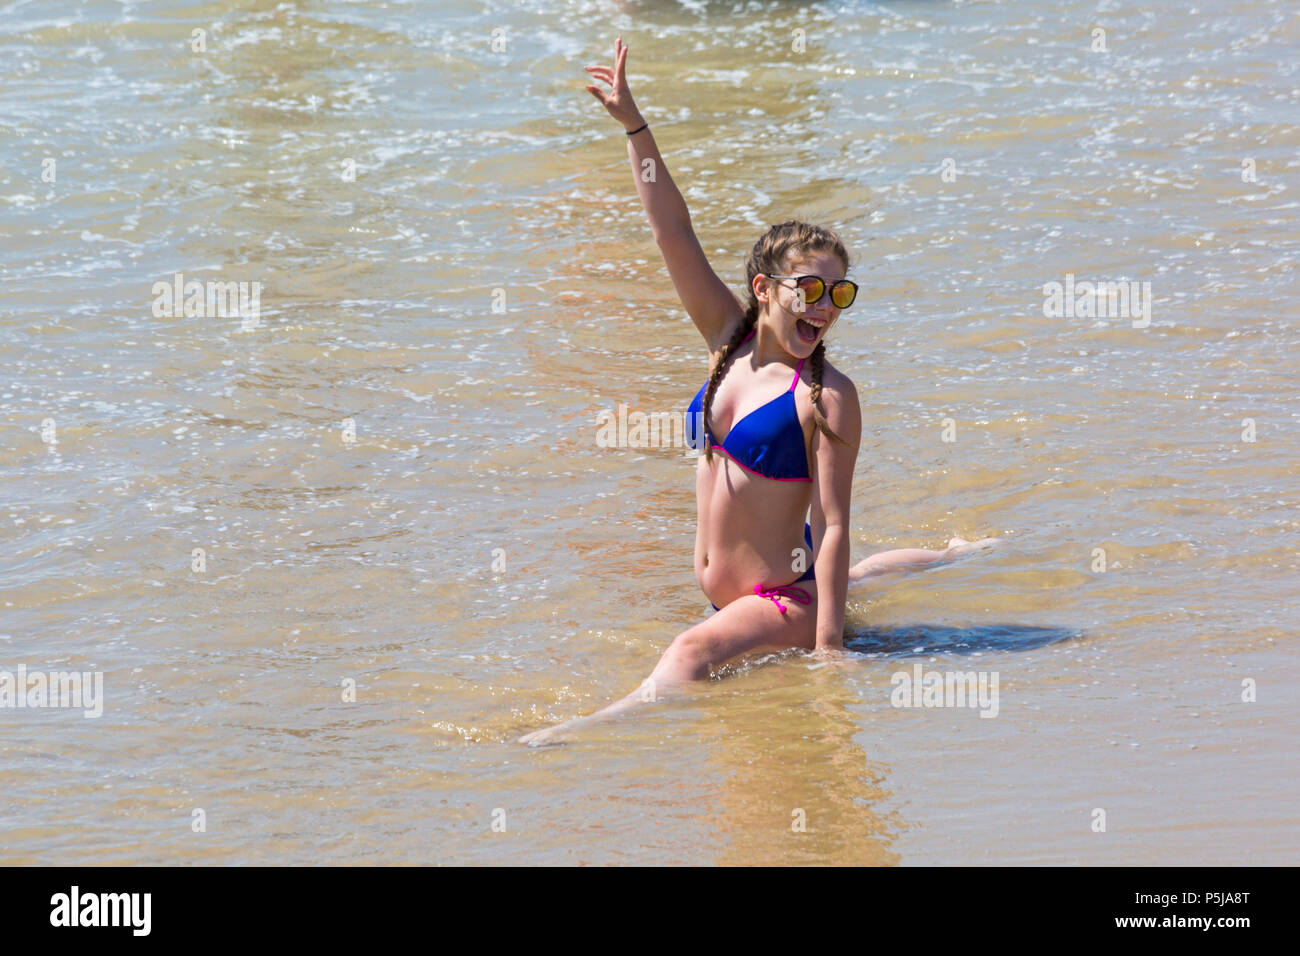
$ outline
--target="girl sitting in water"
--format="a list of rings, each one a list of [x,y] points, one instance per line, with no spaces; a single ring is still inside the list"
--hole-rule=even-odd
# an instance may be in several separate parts
[[[855,385],[825,359],[824,336],[841,312],[853,304],[858,286],[846,278],[850,256],[840,239],[830,230],[793,220],[772,227],[757,240],[746,261],[747,303],[743,305],[712,270],[694,234],[687,209],[630,94],[625,75],[627,48],[618,38],[614,66],[585,68],[613,89],[607,94],[593,84],[586,87],[627,130],[634,180],[674,286],[710,351],[710,375],[688,408],[688,439],[701,450],[696,479],[698,527],[695,549],[695,577],[717,613],[677,635],[639,689],[594,714],[525,735],[519,741],[533,746],[557,740],[561,733],[661,696],[675,683],[706,678],[712,667],[752,650],[796,647],[831,656],[841,652],[847,585],[892,571],[932,566],[995,541],[952,538],[946,550],[902,549],[875,554],[850,568],[849,520],[852,483],[861,434],[861,415]]]

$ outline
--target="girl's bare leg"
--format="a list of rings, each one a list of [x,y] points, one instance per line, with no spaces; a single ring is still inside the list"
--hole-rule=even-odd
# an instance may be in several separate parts
[[[850,583],[863,581],[869,578],[895,571],[919,570],[943,564],[970,552],[989,549],[1000,539],[993,537],[971,542],[959,537],[953,537],[945,550],[913,549],[897,549],[878,553],[863,560],[849,569]]]
[[[517,742],[535,746],[561,741],[574,729],[608,719],[635,707],[664,698],[689,681],[707,679],[711,668],[746,652],[763,647],[781,648],[792,647],[815,648],[816,588],[807,588],[812,599],[808,606],[786,600],[787,613],[781,614],[769,599],[751,595],[737,599],[700,623],[679,634],[669,646],[648,678],[635,690],[623,698],[592,714],[524,735]]]
[[[534,746],[538,746],[568,738],[566,733],[580,727],[604,721],[616,716],[620,713],[646,703],[654,702],[664,695],[663,691],[671,689],[671,685],[660,685],[652,678],[646,678],[638,688],[623,698],[590,715],[576,718],[521,736],[516,742]]]
[[[517,741],[534,747],[565,740],[571,730],[610,719],[639,706],[666,697],[685,682],[707,678],[711,667],[758,647],[815,647],[814,634],[818,591],[813,586],[811,605],[788,603],[786,615],[780,615],[768,599],[755,596],[741,597],[699,624],[677,635],[650,676],[629,694],[599,711],[521,736]],[[991,548],[998,538],[987,538],[972,542],[954,536],[945,550],[897,549],[873,555],[849,569],[850,585],[895,571],[917,570],[942,564],[973,551]]]

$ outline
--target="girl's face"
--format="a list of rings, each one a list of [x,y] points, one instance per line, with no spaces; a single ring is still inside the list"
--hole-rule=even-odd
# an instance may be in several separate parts
[[[755,293],[766,314],[769,327],[775,331],[787,353],[802,358],[811,355],[841,311],[832,304],[829,292],[830,285],[846,276],[844,265],[836,255],[827,251],[789,258],[786,268],[777,274],[788,276],[815,275],[822,278],[826,287],[819,302],[806,302],[801,311],[800,294],[794,278],[775,279],[762,275],[755,277]]]

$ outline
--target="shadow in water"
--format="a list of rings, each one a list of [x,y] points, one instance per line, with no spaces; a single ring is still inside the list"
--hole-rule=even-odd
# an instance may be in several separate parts
[[[1084,632],[1075,629],[1008,624],[993,624],[964,627],[934,624],[910,624],[890,627],[866,627],[850,631],[846,628],[844,646],[846,650],[875,656],[906,657],[947,653],[957,655],[994,651],[1024,651],[1081,637]]]

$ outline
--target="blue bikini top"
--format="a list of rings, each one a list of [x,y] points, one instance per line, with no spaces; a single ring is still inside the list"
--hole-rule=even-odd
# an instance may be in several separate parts
[[[794,392],[804,363],[801,359],[789,389],[734,423],[723,443],[717,445],[706,423],[705,428],[714,449],[723,453],[747,471],[768,479],[790,481],[811,481],[803,430],[799,421],[794,396]],[[702,407],[707,381],[687,407],[686,438],[692,448],[703,450],[703,440],[697,433],[697,425],[702,419]],[[752,330],[741,345],[754,336]]]

